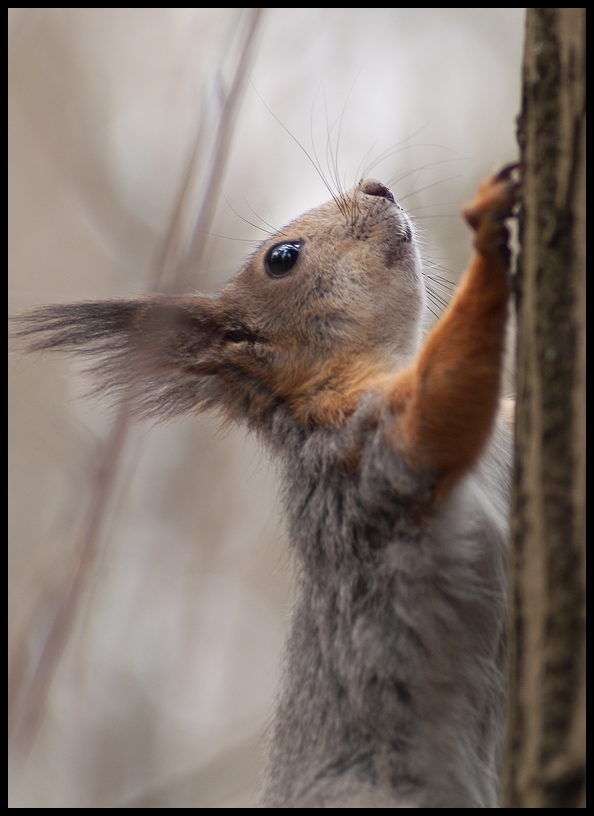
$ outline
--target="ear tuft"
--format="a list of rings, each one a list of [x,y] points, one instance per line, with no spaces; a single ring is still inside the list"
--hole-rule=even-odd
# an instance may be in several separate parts
[[[217,406],[215,377],[216,367],[213,355],[225,334],[225,315],[217,300],[204,297],[181,298],[160,296],[148,296],[133,300],[88,302],[44,307],[14,318],[12,336],[22,350],[31,352],[48,350],[74,353],[93,359],[89,370],[97,384],[92,393],[105,393],[113,397],[127,397],[141,414],[164,417]]]

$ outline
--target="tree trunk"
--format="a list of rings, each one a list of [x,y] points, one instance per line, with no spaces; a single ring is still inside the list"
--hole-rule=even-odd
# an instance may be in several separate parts
[[[521,225],[522,252],[517,283],[518,340],[517,425],[513,551],[510,726],[506,771],[506,806],[542,808],[585,807],[585,297],[585,8],[537,8],[528,10],[524,59],[523,102],[518,131],[524,168],[524,198]]]

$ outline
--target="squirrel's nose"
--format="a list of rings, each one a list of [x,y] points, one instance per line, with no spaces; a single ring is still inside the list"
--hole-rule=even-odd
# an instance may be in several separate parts
[[[385,198],[394,203],[396,203],[394,197],[389,188],[380,182],[374,179],[362,179],[359,184],[358,187],[360,191],[366,194]]]

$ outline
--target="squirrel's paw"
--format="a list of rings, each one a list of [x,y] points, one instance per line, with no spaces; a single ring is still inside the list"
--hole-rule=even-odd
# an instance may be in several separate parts
[[[497,174],[492,176],[480,185],[474,200],[463,208],[463,216],[476,233],[475,246],[478,251],[483,254],[491,254],[499,252],[507,253],[507,246],[509,234],[504,222],[506,218],[512,215],[513,208],[518,198],[518,193],[522,183],[519,174],[521,166],[518,162],[504,166]]]

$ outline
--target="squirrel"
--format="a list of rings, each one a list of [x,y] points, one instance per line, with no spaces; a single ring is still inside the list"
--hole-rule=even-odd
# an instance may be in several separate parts
[[[509,165],[483,183],[463,214],[474,233],[474,255],[451,303],[424,339],[421,334],[426,310],[422,265],[412,223],[386,186],[370,178],[300,217],[262,243],[240,271],[216,296],[163,296],[46,306],[18,317],[16,333],[30,350],[63,350],[88,356],[100,391],[127,398],[138,414],[160,418],[212,410],[225,420],[244,423],[258,435],[282,469],[289,542],[295,565],[296,594],[259,805],[265,807],[498,807],[504,720],[507,539],[513,409],[499,397],[509,290],[508,219],[518,194],[518,165]]]

